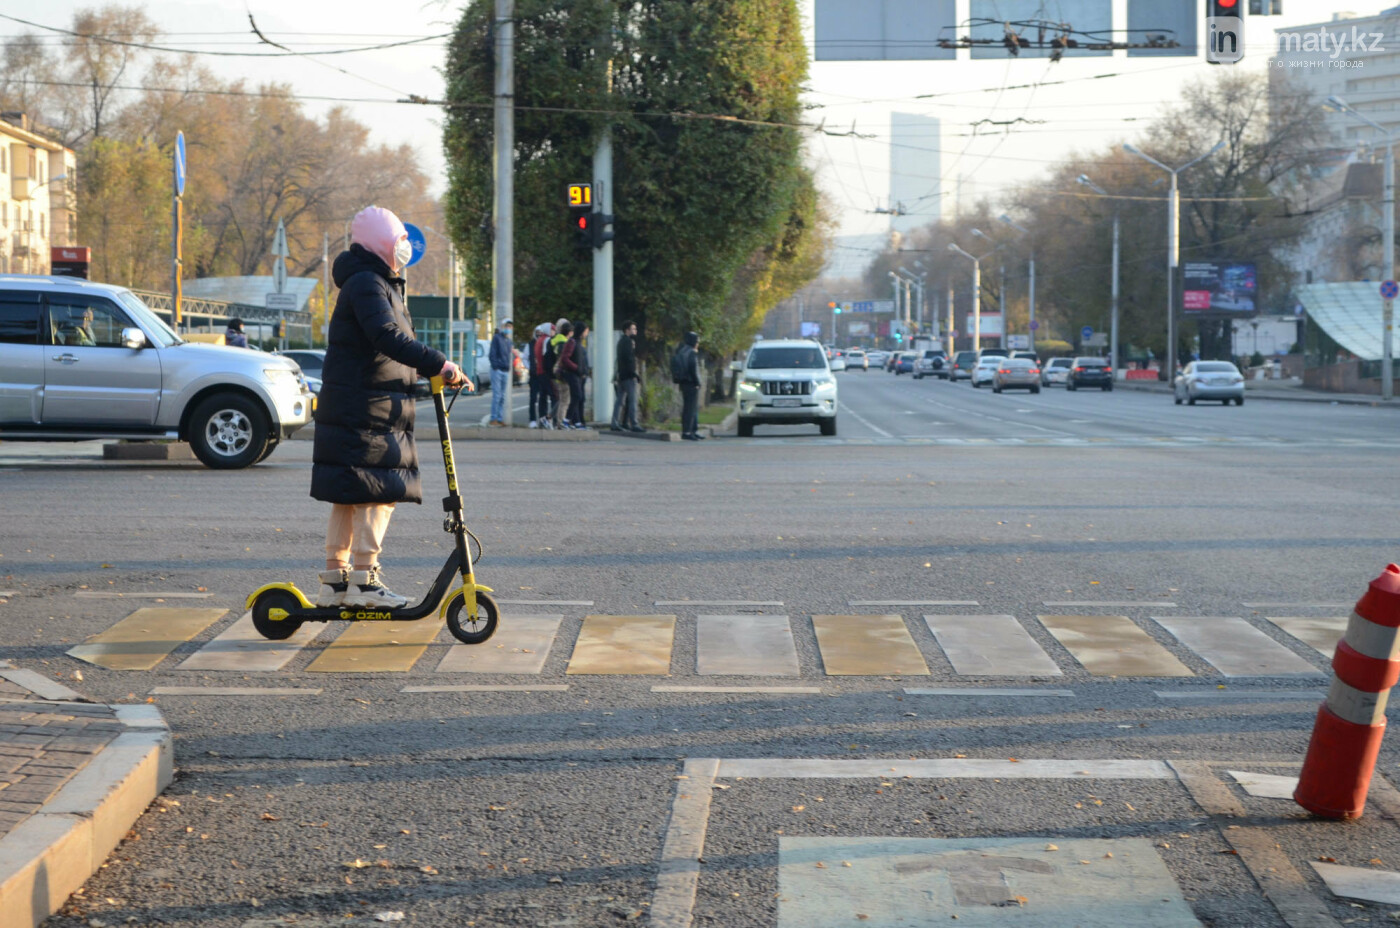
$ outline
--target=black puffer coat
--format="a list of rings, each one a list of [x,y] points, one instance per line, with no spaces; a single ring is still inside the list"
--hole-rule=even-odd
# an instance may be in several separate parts
[[[384,261],[356,243],[334,260],[333,279],[341,290],[329,324],[327,350],[321,375],[323,383],[315,418],[311,496],[325,502],[347,504],[421,502],[422,492],[413,434],[415,409],[412,391],[418,375],[438,376],[447,360],[444,354],[417,341],[403,299],[403,279],[394,275]]]

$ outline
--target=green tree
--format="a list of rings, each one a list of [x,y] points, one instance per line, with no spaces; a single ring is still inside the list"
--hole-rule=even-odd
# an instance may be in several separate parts
[[[794,0],[572,0],[519,0],[516,13],[516,314],[527,321],[588,315],[591,302],[591,253],[577,246],[566,220],[565,187],[590,176],[592,154],[603,127],[612,126],[614,145],[617,316],[637,319],[651,344],[673,343],[689,328],[703,332],[709,349],[724,353],[756,331],[766,310],[818,272],[825,235],[813,179],[802,163],[799,95],[807,67]],[[449,163],[448,221],[464,257],[469,284],[484,301],[491,295],[493,158],[491,10],[490,0],[475,0],[461,17],[447,62],[449,109],[444,139]]]

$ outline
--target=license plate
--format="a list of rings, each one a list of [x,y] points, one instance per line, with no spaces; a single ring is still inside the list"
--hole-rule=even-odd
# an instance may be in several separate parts
[[[802,404],[802,400],[798,398],[778,398],[774,400],[774,406],[779,407],[800,407]]]

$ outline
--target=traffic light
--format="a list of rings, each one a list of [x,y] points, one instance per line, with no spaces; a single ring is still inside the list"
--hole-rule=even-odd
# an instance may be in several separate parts
[[[1245,30],[1245,0],[1206,0],[1206,21],[1207,39],[1206,62],[1213,64],[1234,64],[1244,57]]]
[[[276,323],[274,327],[274,337],[278,339],[285,338],[287,333],[287,323],[283,320]]]
[[[607,227],[613,223],[615,216],[598,212],[590,215],[589,221],[590,242],[593,248],[600,249],[608,242],[614,241],[615,232]]]
[[[592,234],[593,225],[591,212],[571,211],[571,224],[575,231],[575,244],[580,247],[592,247]]]
[[[591,194],[591,184],[569,184],[567,190],[567,200],[571,227],[574,231],[576,245],[587,247],[592,245],[592,233],[593,221],[592,216],[593,204]]]

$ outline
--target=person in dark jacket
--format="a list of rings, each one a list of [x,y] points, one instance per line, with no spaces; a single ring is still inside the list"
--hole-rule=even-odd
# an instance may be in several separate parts
[[[686,334],[683,344],[678,348],[678,377],[676,381],[680,388],[682,396],[682,438],[686,440],[702,440],[703,436],[698,435],[698,401],[701,385],[697,350],[699,339],[698,332],[691,331]]]
[[[561,361],[566,351],[571,351],[573,324],[567,320],[561,320],[556,326],[556,333],[550,340],[549,345],[553,352],[554,362],[550,368],[555,390],[555,400],[552,420],[555,429],[570,429],[568,414],[571,407],[571,397],[567,369]]]
[[[561,356],[561,361],[570,393],[570,399],[567,412],[567,421],[573,429],[586,429],[584,417],[584,380],[591,372],[591,366],[587,352],[586,337],[589,331],[588,323],[580,322],[575,329]]]
[[[530,388],[529,409],[529,428],[550,428],[550,404],[553,394],[550,375],[546,367],[548,341],[553,336],[553,325],[549,323],[541,323],[534,331],[534,336],[529,346],[530,366],[529,384]]]
[[[637,328],[634,322],[626,321],[622,327],[622,334],[616,346],[615,369],[615,399],[611,422],[611,431],[621,431],[644,432],[638,422],[637,393],[639,381],[636,362],[635,339]]]
[[[225,345],[235,347],[248,348],[248,340],[244,330],[244,324],[240,317],[231,317],[228,322],[225,337]]]
[[[397,608],[409,600],[388,590],[381,581],[378,557],[393,508],[399,502],[421,503],[422,495],[414,437],[414,387],[418,376],[441,376],[449,383],[471,385],[459,369],[442,353],[417,340],[405,305],[404,280],[399,274],[412,255],[402,222],[389,210],[371,206],[355,216],[351,228],[352,246],[336,258],[331,272],[340,292],[330,320],[314,434],[311,497],[332,504],[318,606],[346,605]]]
[[[492,398],[489,426],[505,426],[505,400],[509,379],[513,374],[514,353],[512,320],[506,319],[494,334],[490,344],[488,358],[491,368],[491,382]]]

